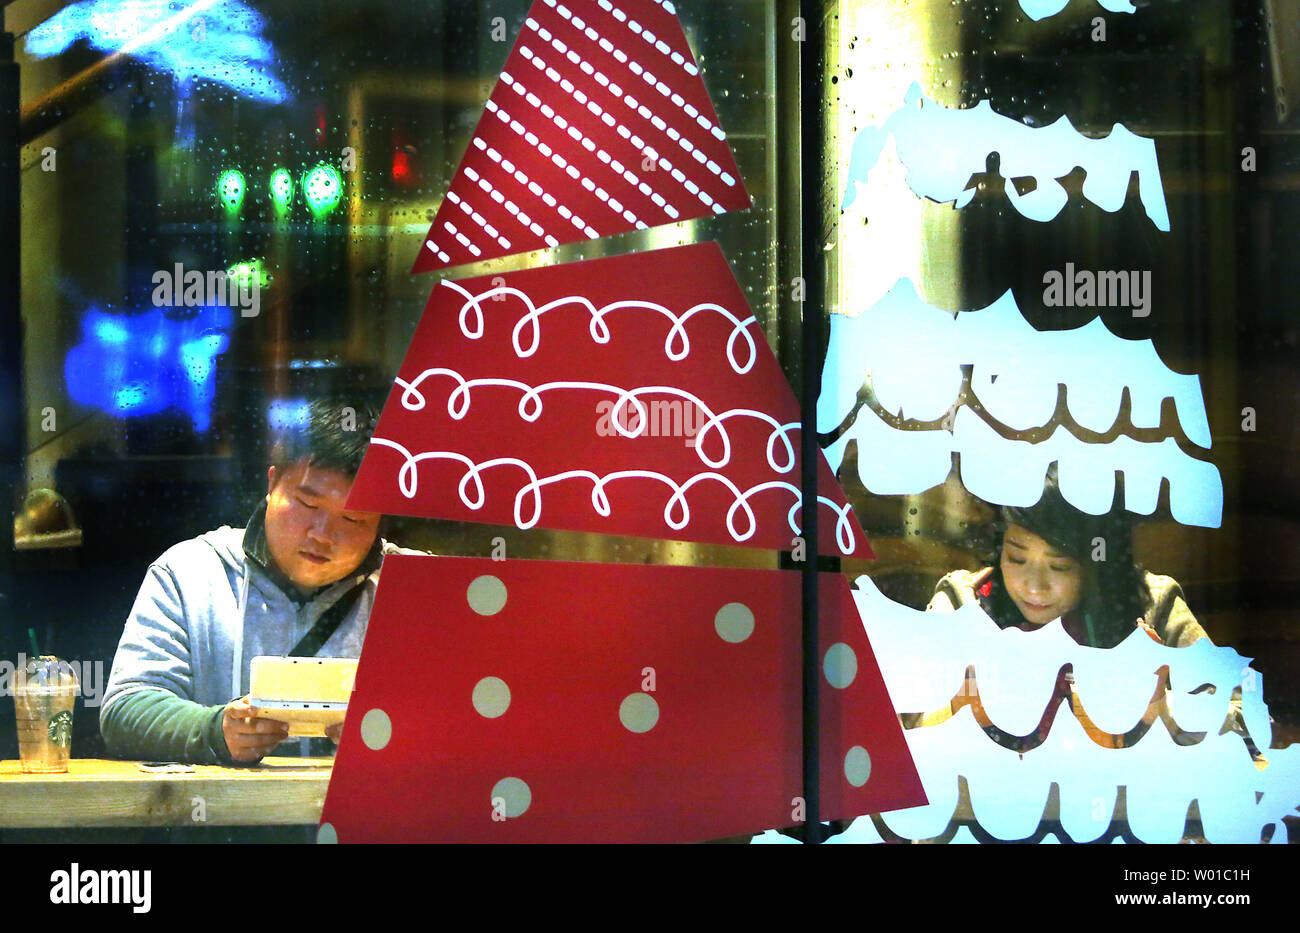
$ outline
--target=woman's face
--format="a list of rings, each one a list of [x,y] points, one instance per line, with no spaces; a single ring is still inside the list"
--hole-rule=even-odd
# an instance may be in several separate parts
[[[1054,549],[1041,537],[1014,523],[1009,523],[1004,538],[1001,556],[1001,570],[1008,594],[1025,619],[1033,625],[1043,625],[1072,611],[1079,606],[1083,594],[1084,569],[1078,561]]]

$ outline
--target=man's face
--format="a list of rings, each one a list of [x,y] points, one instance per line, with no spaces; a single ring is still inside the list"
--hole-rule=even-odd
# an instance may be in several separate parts
[[[377,536],[380,514],[350,511],[344,507],[353,480],[340,472],[299,461],[281,472],[272,467],[269,472],[269,490],[265,529],[270,553],[277,566],[301,591],[306,592],[342,579],[355,571],[373,545]]]

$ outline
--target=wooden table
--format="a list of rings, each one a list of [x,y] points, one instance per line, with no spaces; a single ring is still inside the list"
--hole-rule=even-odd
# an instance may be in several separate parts
[[[17,760],[0,761],[0,829],[111,827],[289,826],[318,824],[334,759],[270,757],[257,766],[238,768],[196,765],[189,773],[151,773],[142,771],[138,762],[74,758],[65,774],[23,774]]]

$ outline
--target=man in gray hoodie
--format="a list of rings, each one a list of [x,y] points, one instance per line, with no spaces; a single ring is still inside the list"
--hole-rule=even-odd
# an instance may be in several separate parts
[[[172,547],[150,566],[120,640],[100,711],[101,730],[110,753],[122,758],[220,764],[257,762],[288,736],[285,723],[252,715],[247,702],[251,658],[261,655],[359,657],[384,553],[395,549],[378,538],[380,515],[346,510],[345,502],[373,429],[373,417],[361,416],[351,407],[314,402],[305,424],[289,429],[278,445],[276,464],[268,470],[268,495],[244,529],[223,527]]]

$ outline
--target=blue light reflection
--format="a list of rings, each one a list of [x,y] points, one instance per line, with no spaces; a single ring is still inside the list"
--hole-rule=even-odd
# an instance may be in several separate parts
[[[67,7],[27,33],[25,50],[36,59],[56,55],[83,38],[96,48],[110,53],[125,52],[141,59],[154,69],[171,73],[185,94],[191,81],[201,79],[226,85],[247,98],[280,104],[290,96],[284,84],[274,75],[277,57],[274,47],[261,36],[264,26],[261,15],[238,0],[197,0],[187,3],[176,0],[82,0]]]
[[[216,358],[228,349],[232,312],[226,307],[205,307],[183,317],[168,316],[159,308],[135,316],[113,315],[90,307],[82,318],[82,341],[72,348],[65,359],[64,372],[69,395],[75,402],[121,417],[146,416],[174,408],[188,415],[197,433],[209,430],[215,390]]]

